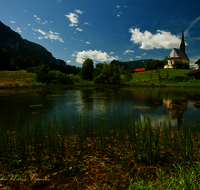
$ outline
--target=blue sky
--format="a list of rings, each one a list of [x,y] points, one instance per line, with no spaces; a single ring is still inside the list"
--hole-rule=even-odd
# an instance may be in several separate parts
[[[174,47],[179,49],[182,29],[183,27],[185,32],[186,53],[190,59],[190,64],[193,64],[196,60],[200,59],[200,14],[199,10],[200,4],[200,0],[170,0],[166,1],[150,0],[33,0],[1,0],[0,13],[0,20],[22,36],[22,38],[35,42],[43,46],[49,51],[58,59],[62,59],[71,65],[80,66],[87,57],[93,59],[94,63],[105,62],[110,62],[114,59],[122,61],[138,60],[143,59],[157,59],[162,60],[165,56],[169,55]]]

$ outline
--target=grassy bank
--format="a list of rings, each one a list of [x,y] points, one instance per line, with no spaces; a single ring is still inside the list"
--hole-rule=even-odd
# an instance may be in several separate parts
[[[7,88],[11,88],[27,86],[41,85],[41,83],[36,82],[35,77],[34,78],[35,74],[33,73],[29,73],[24,70],[19,70],[21,71],[0,71],[0,88],[2,89]]]
[[[20,113],[16,113],[16,118],[8,122],[6,115],[1,115],[0,126],[0,163],[1,179],[0,183],[4,188],[11,189],[111,189],[115,190],[120,189],[200,189],[200,141],[199,143],[200,133],[194,131],[192,122],[184,131],[171,127],[170,121],[166,121],[155,126],[151,126],[151,118],[147,116],[143,122],[140,118],[135,118],[125,117],[126,119],[111,117],[108,121],[103,118],[95,120],[90,115],[71,117],[74,124],[71,125],[70,118],[66,116],[61,119],[55,116],[50,117],[39,115],[30,115],[30,118],[24,118]]]
[[[129,81],[126,80],[124,75],[121,76],[121,85],[146,86],[158,86],[185,87],[200,87],[200,80],[195,80],[191,77],[187,77],[186,73],[192,70],[190,69],[157,69],[159,70],[155,70],[147,71],[143,72],[133,73],[133,78]],[[33,73],[27,73],[26,71],[22,70],[20,71],[0,71],[0,88],[11,88],[27,86],[43,85],[45,84],[39,83],[35,80],[35,74]],[[115,86],[117,85],[103,84],[95,84],[94,81],[81,80],[80,84],[79,82],[69,86]]]
[[[200,87],[200,80],[195,80],[191,77],[186,77],[188,76],[184,74],[190,71],[192,70],[190,69],[160,69],[156,70],[152,70],[143,72],[134,73],[133,75],[133,79],[132,80],[127,82],[124,77],[123,75],[122,78],[122,84],[142,85],[159,86],[171,86],[190,87]],[[160,75],[160,79],[159,77]]]

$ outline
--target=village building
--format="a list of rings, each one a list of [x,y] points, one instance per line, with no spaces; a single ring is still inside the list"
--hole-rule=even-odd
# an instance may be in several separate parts
[[[198,69],[190,71],[187,73],[185,73],[186,75],[194,78],[194,80],[199,79],[200,79],[200,59],[193,64],[196,64],[198,65]]]
[[[180,49],[173,48],[173,49],[169,56],[168,57],[168,63],[167,68],[173,68],[173,63],[174,65],[175,61],[179,61],[187,63],[189,63],[189,59],[185,52],[185,48],[184,35],[184,31],[182,31],[182,38],[181,40]]]

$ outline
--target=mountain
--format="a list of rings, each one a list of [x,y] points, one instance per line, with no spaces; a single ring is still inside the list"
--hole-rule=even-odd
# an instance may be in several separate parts
[[[21,35],[14,31],[9,27],[4,24],[0,21],[0,47],[7,51],[11,53],[16,54],[22,57],[27,58],[34,60],[36,60],[34,59],[40,60],[46,63],[54,63],[58,64],[59,63],[57,60],[47,49],[40,45],[27,40],[22,38]]]
[[[144,68],[145,64],[148,60],[151,60],[149,59],[145,59],[136,61],[123,62],[115,60],[113,60],[110,64],[113,66],[120,66],[125,68],[123,69],[129,69],[134,70],[138,68]]]

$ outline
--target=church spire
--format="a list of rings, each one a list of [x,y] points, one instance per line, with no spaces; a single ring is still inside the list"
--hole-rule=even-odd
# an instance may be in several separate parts
[[[180,50],[185,54],[185,48],[184,35],[184,30],[182,28],[182,37],[180,46]]]

